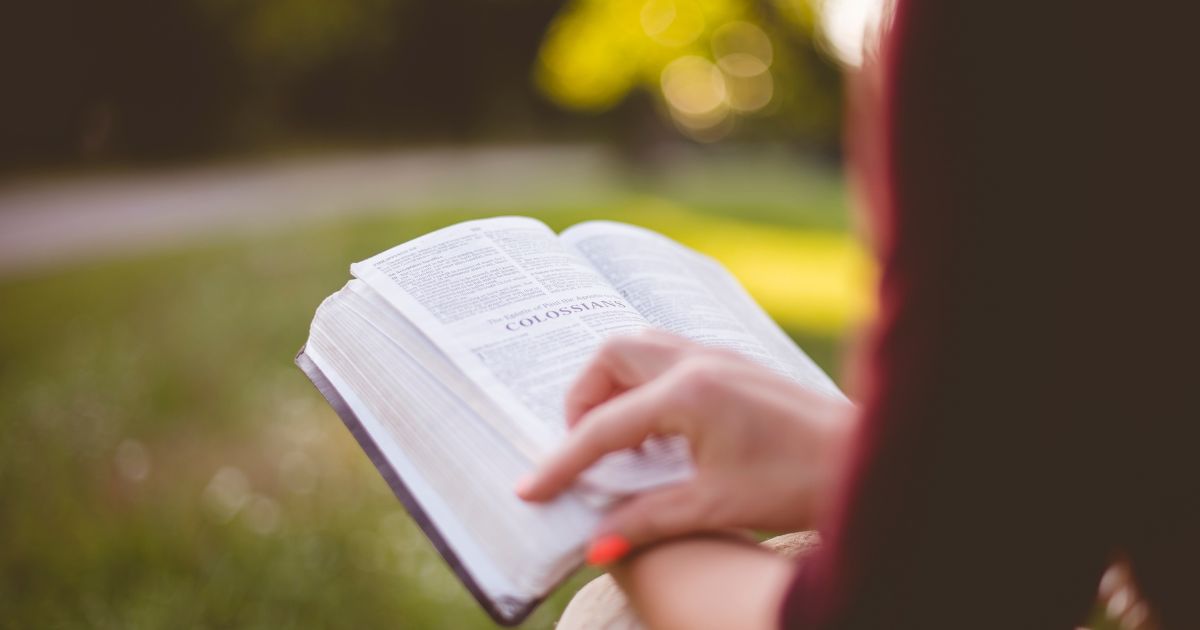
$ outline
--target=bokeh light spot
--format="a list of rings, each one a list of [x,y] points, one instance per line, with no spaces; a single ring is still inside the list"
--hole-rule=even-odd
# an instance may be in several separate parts
[[[763,72],[756,75],[746,76],[731,76],[726,78],[729,94],[728,100],[731,108],[740,112],[754,112],[762,109],[770,103],[774,93],[774,81],[770,72]]]
[[[666,66],[661,74],[661,84],[664,97],[676,121],[688,129],[699,130],[715,127],[725,119],[728,113],[727,88],[723,74],[713,63],[699,56],[689,55],[678,58]]]
[[[257,534],[266,536],[274,533],[279,529],[281,518],[281,510],[279,504],[273,499],[262,495],[253,497],[244,513],[245,525]]]
[[[203,499],[211,514],[218,522],[227,523],[232,520],[251,499],[249,482],[244,473],[236,467],[226,466],[218,470],[211,479],[203,493]]]
[[[121,442],[117,448],[114,459],[117,470],[121,476],[130,481],[139,482],[143,481],[149,476],[151,469],[151,464],[148,452],[144,445],[139,440],[127,439]]]
[[[821,4],[820,19],[822,37],[828,47],[839,61],[851,67],[862,66],[865,50],[871,37],[877,36],[886,12],[885,0],[823,0]]]
[[[735,21],[721,26],[713,32],[711,45],[718,64],[724,72],[732,76],[745,77],[755,76],[767,71],[773,61],[773,47],[768,36],[758,27],[746,21]]]

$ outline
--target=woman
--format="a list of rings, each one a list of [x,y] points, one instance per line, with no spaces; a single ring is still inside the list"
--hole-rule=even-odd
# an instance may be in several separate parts
[[[953,0],[900,0],[884,51],[882,105],[872,123],[881,131],[856,157],[867,175],[882,272],[880,316],[872,331],[861,407],[852,410],[785,381],[748,362],[660,334],[612,342],[585,372],[568,399],[573,430],[566,446],[518,491],[531,501],[551,498],[604,453],[636,445],[649,434],[683,434],[690,442],[699,472],[693,482],[635,497],[613,513],[598,532],[589,557],[610,570],[647,626],[666,628],[1072,628],[1087,619],[1104,567],[1122,557],[1162,628],[1200,628],[1200,608],[1191,601],[1200,579],[1200,466],[1194,427],[1197,422],[1195,268],[1188,222],[1192,198],[1195,101],[1185,95],[1190,55],[1183,7],[1138,13],[1128,4],[1106,9],[1092,3],[976,3]],[[795,565],[724,532],[746,528],[789,530],[815,527],[822,531],[822,547]]]

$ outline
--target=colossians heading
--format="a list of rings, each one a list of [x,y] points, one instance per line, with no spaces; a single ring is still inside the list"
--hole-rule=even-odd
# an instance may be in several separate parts
[[[630,308],[625,303],[615,300],[594,300],[586,302],[581,302],[564,306],[539,313],[535,313],[505,324],[505,329],[514,332],[563,317],[585,312],[610,308]]]

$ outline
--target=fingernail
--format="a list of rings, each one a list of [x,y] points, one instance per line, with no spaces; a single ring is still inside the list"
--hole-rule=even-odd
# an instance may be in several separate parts
[[[527,496],[528,492],[532,488],[534,479],[533,475],[527,475],[519,478],[514,487],[514,492],[519,496],[523,497]]]
[[[595,539],[587,549],[586,558],[587,563],[594,566],[601,566],[613,563],[625,556],[631,549],[631,545],[627,539],[618,534],[608,534]]]

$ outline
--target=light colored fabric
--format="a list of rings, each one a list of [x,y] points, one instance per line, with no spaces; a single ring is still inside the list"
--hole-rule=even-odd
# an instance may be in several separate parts
[[[788,558],[798,558],[814,550],[819,545],[820,539],[817,531],[806,531],[781,535],[767,540],[761,543],[762,546],[772,550]]]
[[[645,630],[620,589],[612,578],[607,574],[590,581],[572,598],[556,626],[558,630]],[[765,547],[790,558],[798,557],[809,552],[819,544],[819,537],[816,532],[810,531],[781,535],[760,543]]]
[[[643,626],[628,603],[623,593],[611,577],[605,574],[589,582],[572,598],[557,625],[558,630],[643,630]]]

